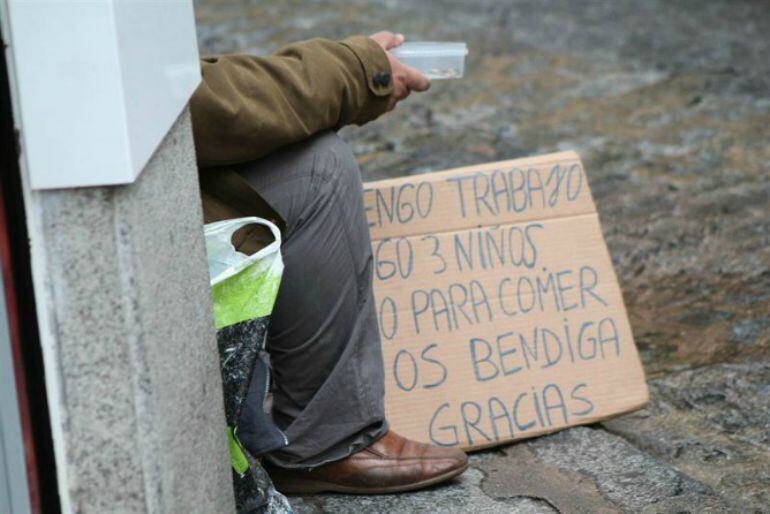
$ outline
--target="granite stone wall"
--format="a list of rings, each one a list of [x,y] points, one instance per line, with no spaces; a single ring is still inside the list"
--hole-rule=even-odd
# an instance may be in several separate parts
[[[49,325],[43,328],[54,338],[47,372],[58,385],[60,402],[52,406],[54,428],[63,435],[58,458],[64,503],[77,513],[124,512],[230,513],[234,512],[227,455],[221,381],[212,317],[202,229],[202,215],[189,113],[183,112],[136,182],[130,185],[35,192],[31,198],[43,227],[35,242],[44,254],[46,282],[42,287]]]

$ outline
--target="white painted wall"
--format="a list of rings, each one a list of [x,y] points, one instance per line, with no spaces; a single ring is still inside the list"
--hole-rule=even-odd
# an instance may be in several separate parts
[[[45,189],[132,183],[140,173],[164,136],[181,112],[200,80],[200,75],[192,0],[8,0],[11,50],[14,61],[19,98],[23,146],[28,163],[32,189]]]

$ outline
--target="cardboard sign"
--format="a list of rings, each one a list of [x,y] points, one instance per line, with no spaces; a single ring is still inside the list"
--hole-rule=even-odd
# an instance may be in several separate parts
[[[365,204],[373,245],[375,291],[386,373],[386,412],[393,429],[406,437],[439,445],[478,448],[592,422],[641,407],[649,400],[646,382],[582,163],[573,151],[532,158],[513,160],[365,184]]]

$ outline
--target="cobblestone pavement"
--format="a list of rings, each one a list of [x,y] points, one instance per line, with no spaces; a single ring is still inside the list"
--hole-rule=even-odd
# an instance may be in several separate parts
[[[578,428],[472,456],[472,468],[457,482],[419,493],[377,497],[313,496],[291,499],[299,512],[566,512],[770,512],[770,57],[770,7],[766,1],[523,1],[465,0],[293,1],[203,0],[196,3],[202,53],[242,51],[266,53],[286,42],[317,36],[337,38],[384,29],[398,30],[415,40],[467,40],[470,50],[465,79],[435,83],[429,94],[414,95],[395,112],[363,128],[346,129],[342,135],[351,142],[367,179],[419,173],[467,164],[573,149],[582,154],[650,383],[652,398],[647,409],[593,426]]]

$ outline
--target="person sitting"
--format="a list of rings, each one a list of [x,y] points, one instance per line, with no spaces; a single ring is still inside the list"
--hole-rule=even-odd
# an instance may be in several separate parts
[[[387,51],[403,43],[403,35],[382,32],[369,36],[354,36],[341,41],[315,39],[288,45],[270,56],[226,55],[201,59],[202,82],[192,98],[190,106],[206,222],[246,216],[257,216],[275,221],[282,229],[285,270],[272,315],[267,342],[274,379],[272,415],[276,424],[287,436],[289,444],[266,455],[266,466],[279,491],[289,493],[331,491],[349,493],[379,493],[405,491],[431,485],[459,475],[468,467],[466,454],[458,449],[438,447],[409,440],[391,431],[384,413],[384,374],[380,337],[373,294],[373,257],[364,206],[361,174],[351,149],[334,131],[351,124],[362,125],[381,116],[414,91],[426,91],[430,81],[417,70],[407,67]],[[256,251],[256,235],[248,234],[239,241],[240,251]]]

